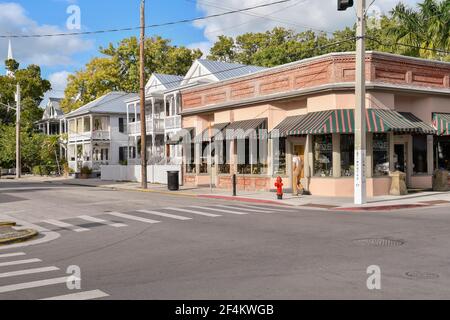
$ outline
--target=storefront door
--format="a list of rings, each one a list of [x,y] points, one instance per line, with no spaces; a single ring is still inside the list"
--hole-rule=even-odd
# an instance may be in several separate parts
[[[292,177],[293,187],[292,185],[293,194],[301,193],[303,191],[304,187],[301,182],[304,177],[304,156],[305,146],[303,145],[294,145],[293,147],[292,160]]]
[[[406,173],[406,152],[405,144],[395,144],[394,147],[394,166],[395,170],[396,170]]]

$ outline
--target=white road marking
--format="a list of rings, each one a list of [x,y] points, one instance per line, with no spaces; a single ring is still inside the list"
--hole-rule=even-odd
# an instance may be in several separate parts
[[[160,216],[169,218],[179,220],[190,220],[193,218],[187,217],[176,215],[170,214],[156,211],[142,210],[137,210],[137,212],[143,213]]]
[[[12,277],[16,276],[32,274],[46,272],[55,271],[59,270],[59,268],[54,266],[50,266],[52,267],[48,267],[29,269],[21,270],[3,273],[0,273],[0,278]]]
[[[82,232],[89,231],[89,229],[81,227],[75,226],[71,224],[57,220],[51,219],[47,220],[42,221],[42,222],[60,227],[62,228],[69,229],[75,232]]]
[[[58,284],[67,283],[65,282],[70,281],[73,279],[73,275],[69,277],[65,277],[49,279],[29,282],[10,285],[2,286],[0,286],[0,293],[4,293],[34,288],[53,285]]]
[[[16,253],[0,254],[0,258],[4,258],[11,257],[22,256],[26,254],[23,252],[16,252]]]
[[[221,205],[217,205],[215,206],[220,207],[232,209],[237,209],[251,212],[260,213],[265,213],[263,212],[270,213],[274,211],[264,211],[264,209],[259,209],[261,210],[254,209],[243,207],[235,206]]]
[[[160,223],[160,221],[153,220],[139,217],[121,213],[117,212],[108,212],[107,214],[122,218],[126,219],[133,220],[141,222],[153,224]]]
[[[39,300],[57,300],[62,301],[67,300],[71,300],[75,301],[78,300],[80,301],[85,300],[100,299],[98,298],[108,297],[109,295],[99,290],[91,290],[93,291],[88,291],[75,293],[66,295],[58,296],[42,299]]]
[[[245,212],[233,211],[229,210],[221,209],[209,207],[193,206],[191,207],[207,210],[211,210],[221,212],[234,214],[241,215],[245,215],[249,213]]]
[[[285,208],[287,207],[280,206],[276,207],[278,206],[264,205],[266,206],[255,206],[243,204],[239,204],[239,206],[247,207],[252,208],[263,209],[267,210],[268,209],[272,211],[291,211],[296,208],[291,209]]]
[[[92,222],[110,226],[116,228],[125,227],[128,225],[121,223],[115,223],[98,218],[85,215],[81,215],[83,216],[78,216],[80,219]]]
[[[34,263],[36,262],[40,262],[43,260],[37,259],[27,259],[25,260],[17,260],[13,261],[5,262],[0,263],[0,267],[9,266],[24,264]]]
[[[190,213],[194,214],[199,215],[210,217],[219,217],[222,215],[208,213],[197,211],[180,208],[176,208],[168,207],[169,208],[164,208],[170,210],[183,212]]]

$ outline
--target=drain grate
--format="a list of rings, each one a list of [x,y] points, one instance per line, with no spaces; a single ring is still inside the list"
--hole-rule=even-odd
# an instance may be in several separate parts
[[[405,242],[404,240],[388,238],[367,238],[365,239],[357,239],[353,241],[355,243],[362,246],[383,247],[395,247],[402,246]]]
[[[424,279],[426,280],[431,279],[435,279],[439,278],[439,275],[434,273],[425,272],[417,271],[412,271],[410,272],[406,272],[405,275],[410,279]]]

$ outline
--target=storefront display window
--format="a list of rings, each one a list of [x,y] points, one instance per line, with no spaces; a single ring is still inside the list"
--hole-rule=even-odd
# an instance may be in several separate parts
[[[281,138],[273,140],[274,156],[273,174],[276,175],[285,175],[286,173],[286,138]]]
[[[218,166],[218,170],[220,174],[229,174],[230,172],[230,161],[229,157],[230,145],[230,141],[228,140],[224,140],[222,141],[217,141],[216,144],[218,149],[219,161]]]
[[[210,147],[209,149],[210,143],[211,142],[203,142],[202,145],[200,159],[200,167],[199,172],[200,174],[204,174],[208,173],[208,154],[210,151]]]
[[[328,177],[333,175],[333,159],[332,136],[330,133],[325,135],[320,135],[314,136],[313,150],[314,154],[314,176],[319,177]]]
[[[446,137],[441,137],[437,138],[437,141],[435,145],[435,156],[437,168],[435,169],[439,169],[450,170],[450,136],[444,136]]]
[[[423,135],[413,136],[413,173],[416,174],[425,174],[428,172],[427,153],[427,136]]]
[[[239,174],[255,174],[253,175],[267,174],[267,139],[250,139],[248,138],[244,140],[236,140],[237,148],[237,156],[238,162],[237,169]]]
[[[341,176],[344,177],[354,176],[354,135],[346,134],[342,134],[340,137],[341,171]]]
[[[385,176],[389,174],[389,146],[387,134],[382,134],[375,133],[373,136],[373,176]]]

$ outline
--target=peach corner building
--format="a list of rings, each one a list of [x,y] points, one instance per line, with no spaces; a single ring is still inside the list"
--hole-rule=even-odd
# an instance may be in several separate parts
[[[281,175],[287,193],[293,188],[293,160],[295,156],[303,160],[302,185],[314,195],[349,197],[354,193],[354,120],[355,98],[355,52],[328,54],[263,70],[221,81],[181,89],[181,102],[182,127],[187,134],[178,140],[183,146],[183,181],[185,185],[206,186],[227,189],[232,189],[232,175],[236,173],[238,190],[259,191],[273,190],[276,178]],[[391,182],[390,171],[404,171],[408,188],[431,188],[433,171],[439,168],[450,170],[450,63],[434,61],[376,52],[367,52],[366,57],[367,183],[367,193],[369,197],[389,194]]]

